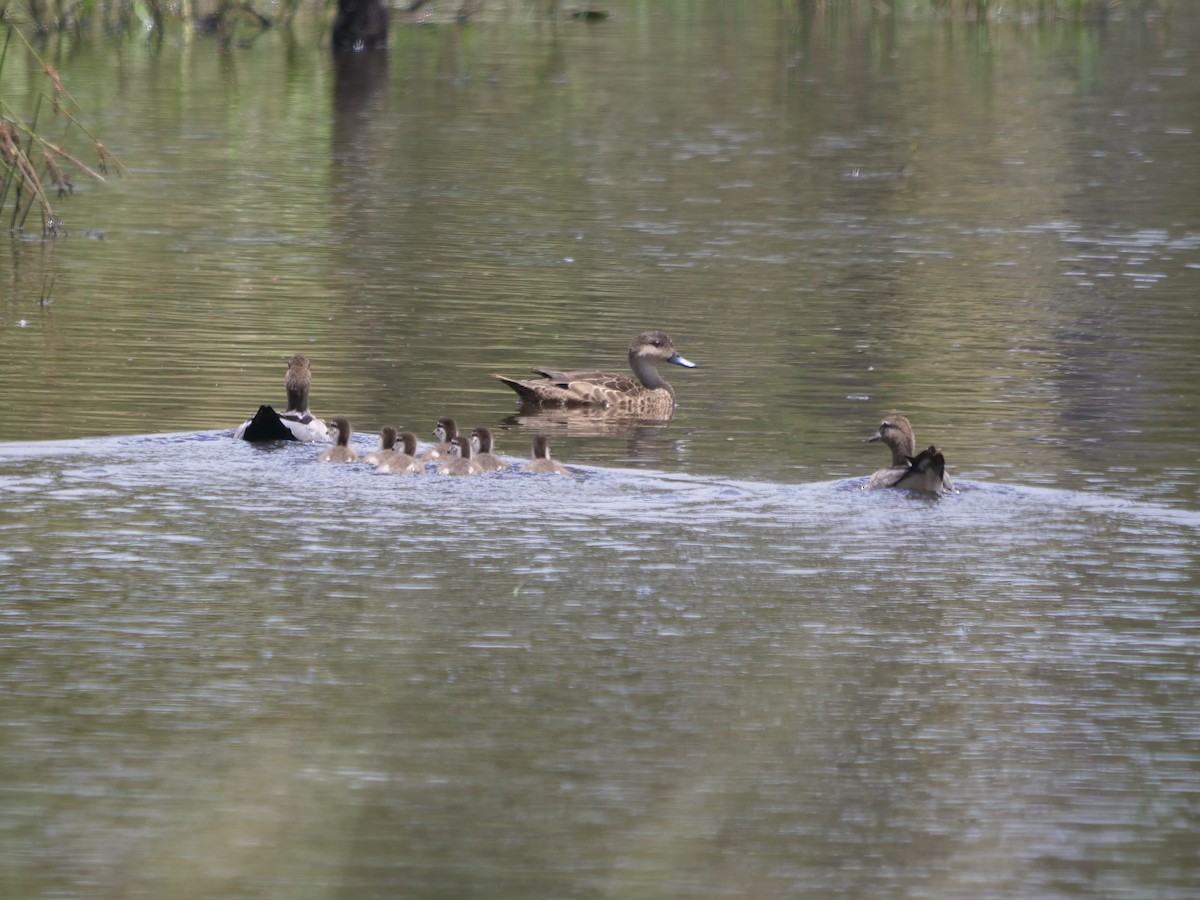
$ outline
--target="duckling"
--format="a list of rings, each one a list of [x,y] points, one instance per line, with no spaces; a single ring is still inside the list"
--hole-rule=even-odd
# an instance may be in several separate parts
[[[569,475],[572,474],[566,467],[551,458],[548,441],[545,435],[538,434],[533,438],[532,447],[532,461],[526,464],[520,471],[527,473],[538,474]]]
[[[501,471],[507,468],[507,464],[492,453],[493,447],[493,436],[491,430],[485,427],[477,427],[471,433],[472,460],[482,473],[487,473]]]
[[[420,474],[424,472],[424,465],[415,457],[417,446],[417,436],[411,432],[406,431],[400,433],[397,437],[397,442],[402,448],[401,452],[394,451],[390,456],[379,464],[378,471],[382,473],[397,474]]]
[[[956,492],[952,482],[944,470],[944,456],[933,447],[918,456],[915,450],[915,436],[909,420],[903,415],[889,414],[881,423],[876,433],[869,438],[868,442],[881,442],[891,449],[892,455],[891,465],[872,474],[865,489],[897,487],[909,487],[898,482],[913,480],[913,459],[921,459],[923,467],[921,473],[926,480],[932,477],[928,474],[935,466],[933,456],[925,456],[932,449],[940,461],[941,481],[939,490],[943,492]]]
[[[368,453],[363,457],[363,461],[368,464],[377,466],[392,456],[397,454],[395,448],[398,437],[398,430],[392,426],[384,426],[380,432],[380,445],[378,449]]]
[[[329,462],[350,463],[358,461],[358,455],[354,449],[349,446],[351,434],[351,427],[347,418],[338,416],[332,419],[330,424],[336,439],[336,445],[322,452],[318,457],[318,461]]]
[[[444,417],[437,421],[433,433],[437,440],[436,444],[425,451],[421,457],[422,462],[429,463],[440,463],[449,457],[451,444],[458,435],[458,427],[454,418]]]
[[[311,386],[311,366],[309,358],[301,354],[296,354],[290,358],[285,379],[285,388],[287,395],[287,410],[283,413],[277,413],[270,405],[262,405],[251,419],[246,421],[235,430],[233,438],[255,442],[286,440],[306,442],[329,441],[330,437],[325,423],[311,414],[308,407],[308,397]]]
[[[438,465],[437,473],[442,475],[461,476],[478,475],[482,473],[471,458],[471,442],[466,436],[456,436],[450,443],[449,457]]]
[[[599,407],[647,418],[668,419],[673,415],[675,405],[674,390],[658,371],[657,366],[663,362],[694,369],[695,364],[681,356],[676,350],[670,337],[664,331],[649,331],[636,336],[629,346],[628,357],[634,376],[597,371],[555,371],[538,368],[531,370],[543,376],[543,380],[519,380],[496,374],[492,376],[516,392],[522,404],[534,406],[586,406]]]

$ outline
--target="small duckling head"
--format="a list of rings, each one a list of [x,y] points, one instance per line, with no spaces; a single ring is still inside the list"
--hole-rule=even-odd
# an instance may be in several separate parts
[[[456,421],[452,418],[448,417],[444,417],[437,420],[433,433],[439,442],[446,443],[450,443],[458,434],[458,427]]]
[[[471,442],[466,436],[455,436],[450,443],[450,454],[455,457],[466,459],[471,459]]]
[[[417,448],[417,438],[415,434],[405,430],[397,435],[397,441],[401,446],[405,454],[411,456],[415,456]]]
[[[380,432],[380,448],[385,451],[394,450],[398,437],[398,430],[392,426],[384,426]]]
[[[532,443],[532,457],[535,459],[549,459],[551,458],[548,440],[544,434],[539,434],[534,436]]]
[[[348,447],[351,436],[351,426],[347,418],[339,416],[333,418],[330,422],[330,428],[334,433],[335,441],[338,446]]]

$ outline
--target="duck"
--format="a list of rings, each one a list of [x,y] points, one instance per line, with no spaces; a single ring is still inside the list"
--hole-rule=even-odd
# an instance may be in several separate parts
[[[918,455],[915,449],[916,445],[914,432],[907,417],[893,413],[884,418],[875,434],[868,438],[868,442],[881,442],[890,448],[892,455],[891,465],[872,474],[865,489],[889,488],[932,490],[948,493],[957,491],[945,470],[944,456],[932,446]],[[918,482],[924,483],[933,481],[931,473],[936,468],[942,475],[937,488],[921,488],[913,486]],[[914,460],[921,461],[920,479],[914,479]]]
[[[433,434],[438,441],[434,446],[427,448],[421,456],[421,460],[427,463],[431,462],[439,463],[449,457],[452,442],[458,435],[458,427],[456,421],[449,417],[438,418]]]
[[[358,454],[349,444],[351,433],[351,427],[347,418],[338,416],[332,419],[330,423],[330,428],[335,433],[336,445],[325,450],[317,457],[318,461],[327,462],[352,463],[358,461]]]
[[[492,453],[494,444],[491,429],[482,426],[474,429],[470,437],[472,452],[471,459],[482,472],[487,473],[501,471],[507,468],[507,464]]]
[[[571,475],[570,470],[551,458],[548,439],[545,435],[539,434],[534,437],[532,443],[532,460],[521,469],[523,473],[562,475]]]
[[[560,371],[538,368],[531,369],[543,378],[523,380],[493,373],[492,377],[514,390],[524,406],[582,406],[597,407],[654,419],[669,419],[676,408],[674,390],[658,371],[657,366],[663,362],[694,369],[697,365],[683,357],[677,352],[669,335],[662,331],[647,331],[635,337],[629,345],[628,360],[634,376],[597,371]]]
[[[305,442],[328,442],[330,438],[326,424],[311,414],[308,407],[308,397],[311,386],[311,364],[309,358],[301,353],[290,358],[285,379],[285,388],[287,395],[287,407],[285,412],[279,414],[269,405],[261,405],[254,416],[235,429],[234,438],[254,442],[285,440]]]
[[[390,474],[420,474],[424,472],[424,465],[416,458],[417,440],[416,435],[411,432],[405,431],[397,435],[396,443],[400,445],[402,451],[394,451],[379,464],[377,471]]]
[[[380,432],[380,445],[378,449],[368,453],[363,457],[363,461],[368,464],[378,466],[387,459],[396,454],[395,446],[398,438],[398,430],[392,426],[384,426]]]
[[[450,443],[449,456],[439,464],[437,471],[439,475],[462,476],[469,476],[482,474],[471,458],[471,443],[468,437],[460,435],[455,437]]]

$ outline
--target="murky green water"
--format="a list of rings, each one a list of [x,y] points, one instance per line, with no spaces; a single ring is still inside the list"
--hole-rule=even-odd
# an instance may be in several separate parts
[[[13,896],[1190,897],[1200,876],[1198,658],[1200,237],[1197,13],[1090,28],[800,18],[789,6],[634,5],[603,27],[550,27],[521,14],[464,29],[400,26],[383,68],[339,72],[306,29],[222,54],[211,42],[65,42],[45,48],[100,135],[135,174],[78,192],[60,208],[73,234],[53,244],[13,240],[0,251],[0,691],[0,893]],[[365,450],[383,423],[428,433],[439,414],[497,429],[501,453],[521,457],[539,427],[579,478],[398,479],[314,463],[312,447],[254,448],[224,435],[262,402],[281,402],[285,358],[301,349],[314,359],[314,411],[349,416]],[[621,366],[630,336],[660,326],[700,368],[668,372],[681,404],[672,422],[633,428],[514,418],[513,396],[487,375],[539,366]],[[861,441],[895,407],[944,450],[963,493],[937,501],[859,491],[882,451]],[[7,60],[5,99],[26,97],[38,75]]]

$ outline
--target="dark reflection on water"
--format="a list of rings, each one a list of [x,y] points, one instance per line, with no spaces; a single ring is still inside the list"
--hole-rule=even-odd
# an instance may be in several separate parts
[[[1192,896],[1197,878],[1197,421],[1195,301],[1200,261],[1196,11],[1090,28],[858,20],[818,5],[728,6],[635,7],[599,28],[551,28],[518,17],[468,28],[396,28],[389,53],[332,60],[313,35],[262,35],[251,50],[219,53],[205,42],[112,46],[66,37],[50,53],[83,107],[136,177],[79,190],[65,210],[73,235],[54,244],[12,241],[0,273],[0,689],[4,694],[0,866],[14,895],[209,896]],[[541,430],[577,478],[404,479],[312,462],[314,447],[248,447],[219,432],[281,396],[286,358],[301,350],[313,357],[315,411],[349,416],[365,450],[383,423],[429,435],[439,415],[495,429],[500,453],[522,459]],[[671,422],[630,425],[564,413],[530,422],[490,374],[541,365],[622,370],[631,335],[662,327],[700,368],[672,379],[681,406]],[[945,451],[962,494],[937,500],[861,492],[861,478],[886,460],[865,438],[892,408]],[[5,100],[33,94],[35,63],[5,60]]]
[[[0,557],[6,794],[2,846],[32,892],[74,892],[87,885],[165,896],[220,892],[250,877],[268,893],[375,894],[789,896],[799,888],[842,896],[907,894],[1185,896],[1196,875],[1192,843],[1198,718],[1194,701],[1198,516],[1084,493],[965,483],[961,495],[935,500],[860,491],[861,480],[805,484],[749,482],[617,469],[585,469],[569,480],[507,474],[479,479],[381,477],[362,467],[316,464],[312,447],[255,448],[213,433],[53,444],[6,444],[0,458],[8,524]]]

